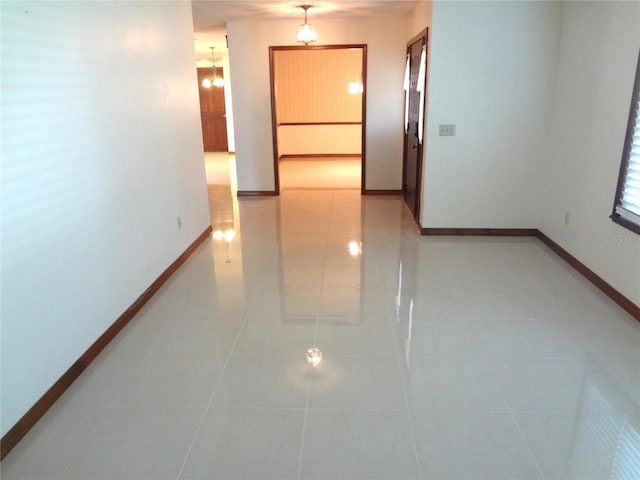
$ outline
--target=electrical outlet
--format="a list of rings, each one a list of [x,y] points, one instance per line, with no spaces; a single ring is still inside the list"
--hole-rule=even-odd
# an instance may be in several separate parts
[[[439,127],[439,136],[455,136],[456,134],[456,125],[454,124],[440,124]]]
[[[570,222],[570,213],[568,212],[565,213],[564,222],[566,226],[568,226]]]
[[[177,228],[180,230],[182,226],[182,220],[180,216],[178,216],[177,219]]]

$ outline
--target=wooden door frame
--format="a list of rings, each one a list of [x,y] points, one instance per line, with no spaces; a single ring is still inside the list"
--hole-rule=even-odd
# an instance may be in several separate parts
[[[417,153],[416,168],[416,187],[415,191],[416,201],[414,219],[419,225],[419,219],[421,208],[422,174],[423,166],[423,154],[425,138],[425,133],[423,130],[423,140]],[[406,55],[410,55],[411,46],[422,39],[422,46],[427,45],[427,68],[428,66],[428,28],[426,28],[408,41],[406,47]],[[403,200],[406,187],[405,181],[407,166],[407,138],[408,132],[405,132],[403,138],[403,157],[402,180],[402,186]],[[423,107],[423,118],[426,118],[426,101]],[[427,76],[425,73],[425,95],[427,84]],[[405,101],[403,112],[408,106]],[[423,128],[427,125],[424,123]],[[404,125],[403,130],[407,127]],[[404,115],[403,120],[404,123]]]
[[[275,87],[274,56],[276,51],[291,50],[319,50],[342,49],[362,49],[362,68],[361,66],[363,89],[361,107],[362,111],[361,116],[361,195],[366,191],[366,125],[366,105],[367,83],[367,44],[335,44],[337,45],[291,46],[269,46],[270,89],[271,95],[272,138],[274,161],[274,181],[275,195],[280,195],[279,166],[279,156],[277,134],[276,102]]]

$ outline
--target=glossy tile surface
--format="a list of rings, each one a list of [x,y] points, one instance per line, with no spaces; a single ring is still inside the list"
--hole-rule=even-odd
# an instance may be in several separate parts
[[[1,464],[3,479],[241,479],[246,480],[441,479],[640,479],[640,326],[534,238],[421,237],[400,197],[361,196],[357,190],[285,190],[280,197],[235,199],[227,190],[210,189],[214,233],[165,285]],[[315,368],[306,360],[307,350],[315,345],[322,351],[322,362]]]

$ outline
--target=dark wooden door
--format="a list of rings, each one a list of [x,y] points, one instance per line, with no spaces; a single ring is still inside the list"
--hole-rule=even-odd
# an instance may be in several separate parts
[[[408,43],[407,50],[410,61],[410,68],[408,104],[405,99],[405,107],[408,111],[408,126],[405,134],[403,170],[403,193],[405,202],[416,219],[419,215],[422,156],[422,146],[419,139],[419,121],[420,111],[423,107],[418,89],[418,79],[423,45],[426,45],[427,35],[426,30]]]
[[[228,151],[226,120],[225,114],[226,114],[224,94],[224,87],[217,87],[213,86],[206,88],[202,86],[202,81],[206,78],[211,76],[212,72],[212,68],[198,68],[198,78],[201,118],[204,149],[205,152],[219,152]],[[222,68],[216,69],[218,77],[222,77]]]

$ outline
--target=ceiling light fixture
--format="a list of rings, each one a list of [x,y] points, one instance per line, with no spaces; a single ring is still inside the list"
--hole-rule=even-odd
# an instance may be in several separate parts
[[[358,94],[362,94],[364,91],[364,87],[363,83],[361,79],[357,79],[349,83],[348,88],[348,93],[354,95]]]
[[[304,10],[305,14],[304,19],[304,24],[301,25],[297,33],[297,43],[304,43],[305,45],[316,42],[317,38],[317,33],[313,29],[311,25],[307,21],[307,10],[313,6],[310,5],[302,5],[299,7]]]
[[[202,85],[205,88],[210,88],[211,86],[220,87],[224,87],[224,79],[217,76],[217,72],[214,61],[214,47],[208,47],[211,49],[211,53],[212,73],[211,77],[207,77],[203,80]]]

